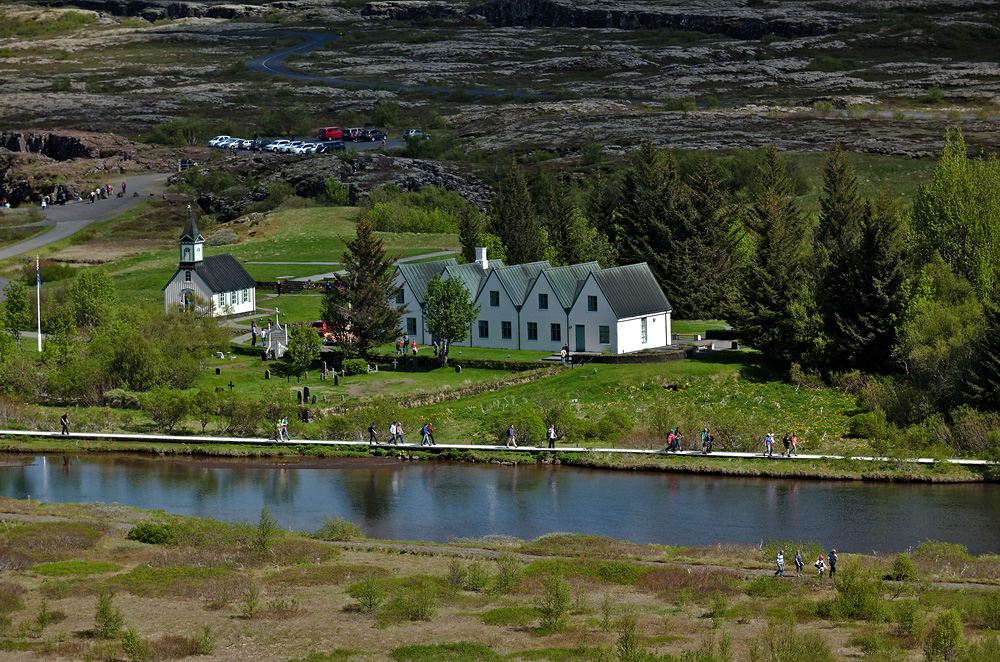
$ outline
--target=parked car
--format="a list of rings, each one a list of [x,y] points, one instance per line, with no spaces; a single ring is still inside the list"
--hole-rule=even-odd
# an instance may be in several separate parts
[[[251,149],[255,151],[260,151],[265,149],[274,141],[267,139],[257,139],[252,142]]]
[[[403,132],[403,139],[414,138],[422,138],[426,136],[423,131],[419,129],[408,129]]]
[[[221,135],[215,137],[208,142],[208,145],[214,147],[218,147],[220,143],[229,140],[231,137],[227,135]]]
[[[236,149],[240,149],[249,150],[252,148],[254,141],[250,139],[243,139],[238,141],[236,145]]]
[[[319,130],[318,138],[322,141],[327,140],[338,140],[342,139],[342,131],[340,127],[327,127]]]
[[[315,149],[315,153],[323,153],[333,151],[341,151],[346,150],[346,144],[342,141],[326,141],[328,142],[319,143]]]
[[[298,154],[305,154],[309,153],[314,152],[316,147],[316,143],[305,142],[290,150],[291,153]]]
[[[279,147],[277,151],[284,153],[290,153],[302,144],[303,144],[303,141],[291,141],[286,144]]]
[[[387,137],[385,133],[379,130],[375,129],[366,130],[363,134],[362,140],[371,142],[380,141]]]
[[[320,336],[324,336],[329,333],[330,333],[330,329],[325,321],[316,321],[310,324],[313,329],[316,329]]]
[[[237,138],[228,138],[218,142],[216,146],[221,149],[231,149],[233,144],[240,140]]]
[[[276,140],[265,146],[264,150],[265,149],[269,151],[276,152],[282,147],[288,144],[290,141],[286,139],[280,139]]]
[[[344,141],[355,141],[359,140],[360,135],[365,131],[363,128],[359,127],[344,129],[342,133],[342,137]]]

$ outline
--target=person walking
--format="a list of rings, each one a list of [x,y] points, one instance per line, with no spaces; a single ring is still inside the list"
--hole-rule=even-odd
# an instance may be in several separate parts
[[[784,451],[783,456],[787,457],[791,457],[790,450],[790,436],[786,433],[783,439]]]
[[[60,423],[62,428],[61,435],[69,435],[69,431],[68,426],[69,422],[68,418],[68,414],[64,412],[60,419]]]
[[[798,441],[795,433],[793,432],[791,436],[791,454],[798,455],[797,450]]]
[[[784,551],[780,550],[777,555],[776,560],[777,565],[777,569],[773,575],[783,577],[784,567]]]
[[[401,422],[397,422],[396,427],[396,433],[400,446],[405,442],[403,437],[404,433],[403,426]]]
[[[765,435],[765,449],[764,456],[769,457],[773,457],[773,445],[774,441],[772,432]]]
[[[283,416],[281,420],[281,432],[283,439],[287,441],[291,441],[288,432],[288,423],[287,418]]]
[[[814,564],[817,569],[819,578],[823,578],[825,569],[825,564],[823,555],[820,555],[817,560]]]
[[[507,438],[506,447],[509,448],[513,445],[514,448],[517,448],[516,438],[514,425],[512,423],[507,430]]]
[[[368,425],[369,441],[370,445],[374,445],[378,443],[377,436],[377,432],[375,428],[374,420],[369,427]]]
[[[252,347],[256,347],[257,339],[258,330],[254,319],[251,326],[252,342]]]
[[[389,430],[390,438],[390,443],[395,445],[397,442],[396,432],[397,430],[395,422],[391,422]]]
[[[126,190],[127,183],[123,179],[121,186],[121,190],[123,195],[125,194]]]
[[[421,433],[422,437],[420,445],[422,446],[426,445],[430,445],[430,443],[426,425],[425,423],[421,429]]]
[[[829,577],[831,578],[835,575],[836,569],[836,565],[838,558],[837,554],[836,549],[831,549],[828,557],[829,561],[830,568]]]
[[[801,550],[797,550],[794,559],[796,567],[797,576],[800,576],[803,570],[803,560],[801,554]]]
[[[702,450],[703,454],[708,454],[712,452],[714,437],[710,429],[706,428],[705,433],[703,437],[703,448]]]
[[[426,429],[430,444],[431,445],[436,445],[433,435],[433,426],[431,422],[426,423]]]
[[[548,444],[548,448],[555,448],[556,432],[554,424],[550,424],[550,426],[547,432]]]

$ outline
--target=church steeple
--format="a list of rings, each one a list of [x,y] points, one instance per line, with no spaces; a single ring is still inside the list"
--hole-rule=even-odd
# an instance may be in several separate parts
[[[193,268],[203,261],[203,247],[204,239],[199,232],[190,205],[188,206],[188,216],[182,234],[179,239],[180,251],[180,268]]]

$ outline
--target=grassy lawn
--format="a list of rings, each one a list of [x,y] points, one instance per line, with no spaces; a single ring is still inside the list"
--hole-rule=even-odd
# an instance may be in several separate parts
[[[892,197],[897,199],[904,198],[909,205],[920,185],[931,181],[936,159],[915,159],[874,154],[852,153],[849,158],[858,178],[860,192],[864,195],[874,197],[884,190]],[[796,164],[807,175],[813,186],[810,192],[798,199],[809,210],[818,210],[823,191],[823,169],[829,157],[829,152],[787,152],[782,155],[791,162]]]
[[[727,323],[722,320],[671,320],[671,327],[672,333],[679,334],[700,334],[704,338],[708,330],[712,329],[716,330],[724,328]]]

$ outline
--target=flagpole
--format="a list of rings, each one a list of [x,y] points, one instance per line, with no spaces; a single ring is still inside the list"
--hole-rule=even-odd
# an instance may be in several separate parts
[[[36,254],[36,302],[37,318],[38,340],[38,352],[42,353],[42,338],[40,316],[40,285],[41,281],[40,278],[39,259]]]

